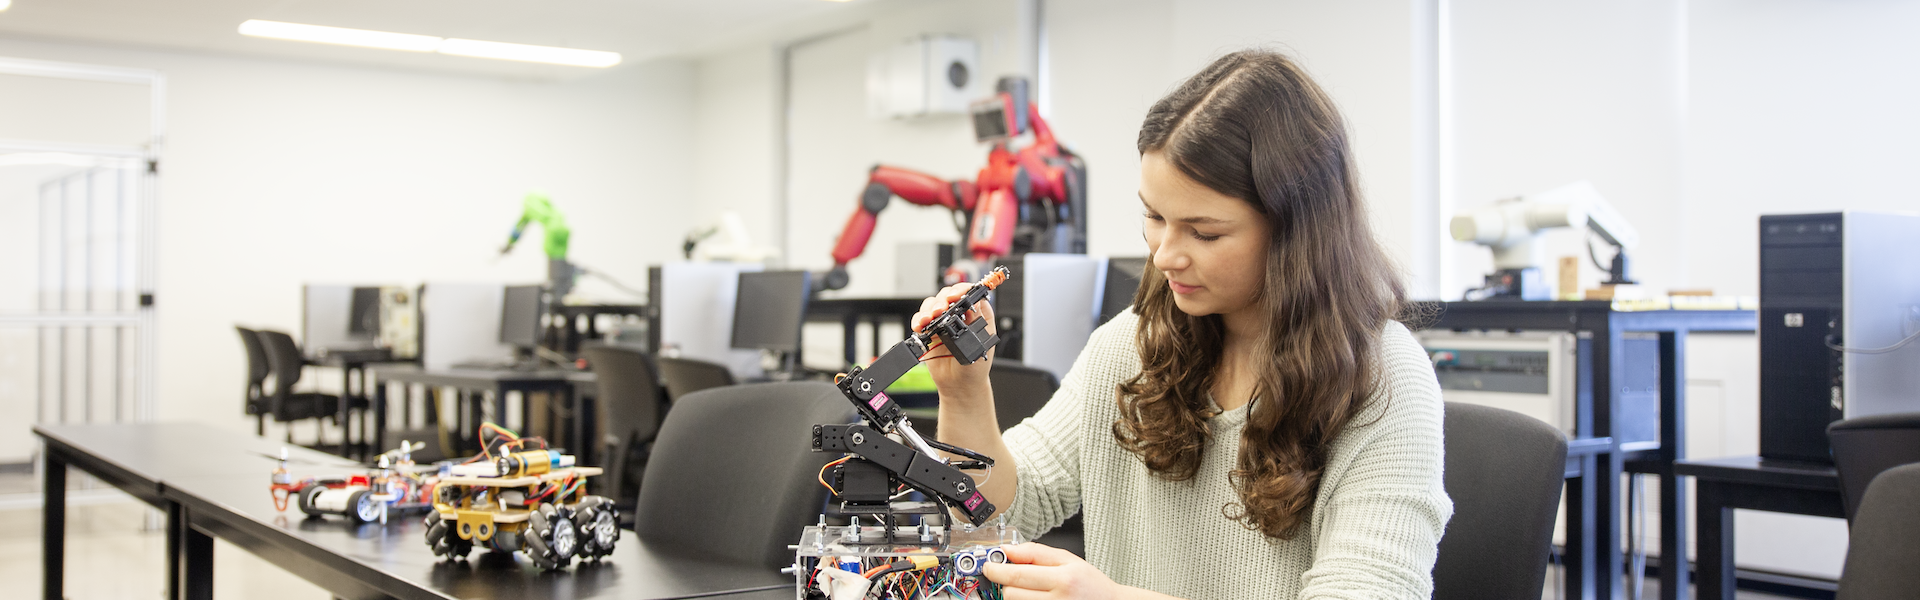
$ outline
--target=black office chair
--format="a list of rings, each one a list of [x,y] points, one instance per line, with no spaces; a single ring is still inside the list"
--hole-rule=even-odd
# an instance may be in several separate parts
[[[1891,468],[1879,474],[1867,487],[1854,519],[1846,558],[1837,593],[1837,600],[1889,600],[1913,598],[1920,585],[1920,527],[1920,482],[1920,464],[1908,464]]]
[[[825,491],[816,483],[817,474],[836,454],[809,452],[813,424],[848,423],[853,409],[837,389],[825,382],[790,382],[719,387],[682,397],[668,414],[658,437],[640,489],[635,532],[650,545],[682,549],[690,554],[774,569],[792,564],[793,555],[786,545],[796,543],[803,527],[813,522],[823,504]]]
[[[1050,371],[1028,366],[1016,361],[995,359],[989,373],[990,386],[994,395],[999,428],[1003,431],[1038,412],[1051,398],[1059,387],[1059,381]]]
[[[1029,366],[1014,360],[994,359],[989,374],[990,385],[994,395],[996,414],[999,428],[1004,431],[1037,413],[1051,398],[1059,387],[1059,379],[1049,371]],[[1043,534],[1035,541],[1050,546],[1067,550],[1078,556],[1085,556],[1084,530],[1082,516],[1076,513],[1061,524]]]
[[[735,384],[732,374],[724,365],[696,359],[659,357],[657,361],[669,404],[689,394],[717,387],[731,386]]]
[[[1441,540],[1433,573],[1434,600],[1485,599],[1540,599],[1565,472],[1567,443],[1564,435],[1552,426],[1531,417],[1502,409],[1450,402],[1445,404],[1445,488],[1454,503],[1454,513]]]
[[[630,507],[637,495],[629,490],[639,483],[638,475],[648,462],[648,445],[653,443],[659,430],[665,403],[654,360],[650,355],[633,348],[617,346],[584,347],[583,352],[595,374],[598,391],[595,400],[600,430],[599,459],[606,468],[605,488],[601,493],[615,499],[616,506]]]
[[[316,421],[316,444],[324,443],[324,421],[330,419],[337,422],[341,398],[335,395],[312,392],[296,392],[292,389],[301,380],[306,362],[299,347],[287,333],[260,329],[256,335],[266,355],[274,381],[273,392],[267,396],[271,415],[277,423],[290,423],[310,419]],[[348,422],[337,424],[343,428],[343,436],[351,440],[352,411],[365,413],[368,407],[365,399],[358,399],[349,408]],[[289,426],[287,441],[292,442],[292,432]]]
[[[1851,524],[1870,483],[1882,472],[1899,465],[1920,462],[1920,413],[1899,413],[1843,420],[1829,424],[1828,431],[1834,460],[1839,478],[1845,513]]]
[[[269,402],[264,391],[265,382],[271,372],[266,353],[254,330],[237,326],[236,330],[243,343],[247,356],[248,377],[245,393],[245,414],[255,416],[257,423],[256,435],[265,436],[265,423],[270,411]]]

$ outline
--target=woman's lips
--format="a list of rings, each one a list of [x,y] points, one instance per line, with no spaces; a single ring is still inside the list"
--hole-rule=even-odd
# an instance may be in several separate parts
[[[1173,291],[1177,294],[1186,295],[1202,288],[1199,286],[1194,286],[1186,285],[1170,280],[1168,282]]]

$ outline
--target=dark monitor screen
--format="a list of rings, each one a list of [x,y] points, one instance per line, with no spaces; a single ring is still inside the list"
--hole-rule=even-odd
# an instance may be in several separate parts
[[[540,343],[543,286],[535,285],[506,287],[502,307],[502,318],[499,341],[522,348],[536,347]]]
[[[1103,324],[1127,309],[1132,303],[1146,266],[1147,258],[1109,258],[1101,305],[1099,322]]]
[[[758,349],[785,352],[799,351],[802,325],[811,291],[810,273],[803,271],[770,271],[766,272],[743,272],[739,276],[731,340],[731,347],[739,349]]]
[[[380,302],[380,287],[354,287],[351,293],[348,328],[349,337],[357,339],[370,339],[378,336],[380,328],[379,306]]]

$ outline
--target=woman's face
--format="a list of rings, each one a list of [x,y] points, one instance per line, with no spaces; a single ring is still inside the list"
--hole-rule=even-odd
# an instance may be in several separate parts
[[[1143,235],[1152,254],[1154,265],[1166,275],[1178,308],[1189,316],[1232,315],[1252,306],[1264,284],[1268,248],[1271,229],[1266,220],[1249,202],[1222,194],[1195,181],[1180,172],[1160,151],[1143,154],[1139,193],[1145,209]]]

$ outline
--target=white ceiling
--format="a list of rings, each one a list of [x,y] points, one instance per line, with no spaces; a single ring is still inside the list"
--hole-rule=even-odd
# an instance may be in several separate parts
[[[623,54],[623,67],[663,57],[696,53],[771,32],[797,19],[830,18],[869,0],[841,3],[816,0],[40,0],[14,0],[10,9],[0,12],[0,35],[347,63],[522,78],[569,79],[602,70],[327,45],[245,37],[236,31],[247,18],[483,40],[612,51]]]

